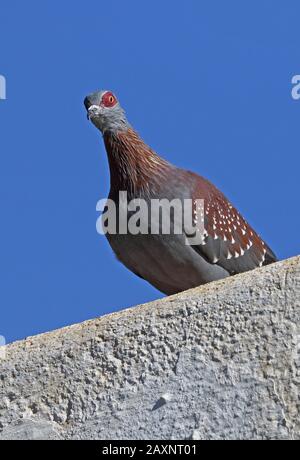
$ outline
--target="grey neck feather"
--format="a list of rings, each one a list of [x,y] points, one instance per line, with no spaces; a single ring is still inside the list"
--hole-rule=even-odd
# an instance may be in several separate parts
[[[94,124],[103,134],[108,131],[113,132],[122,131],[126,131],[131,127],[126,117],[125,112],[118,103],[114,108],[110,109],[106,109],[97,116],[91,117],[91,119]]]

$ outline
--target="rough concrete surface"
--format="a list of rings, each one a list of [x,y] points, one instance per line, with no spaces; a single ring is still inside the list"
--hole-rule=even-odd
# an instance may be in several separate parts
[[[7,345],[0,361],[0,439],[161,439],[300,439],[299,401],[300,343],[300,258],[296,257],[276,264],[187,291],[167,298]]]

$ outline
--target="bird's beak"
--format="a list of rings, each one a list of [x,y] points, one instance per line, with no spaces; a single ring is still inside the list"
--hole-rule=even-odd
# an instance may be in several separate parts
[[[84,105],[87,111],[89,110],[87,109],[89,109],[91,105],[93,105],[90,99],[90,96],[86,96],[88,97],[85,97],[84,101]]]
[[[99,92],[98,92],[88,95],[84,100],[84,104],[87,111],[87,118],[90,119],[92,114],[95,112],[95,109],[99,108],[100,100],[100,96]]]
[[[100,94],[98,91],[87,96],[84,100],[84,104],[87,110],[93,105],[98,106],[99,106],[100,102]]]

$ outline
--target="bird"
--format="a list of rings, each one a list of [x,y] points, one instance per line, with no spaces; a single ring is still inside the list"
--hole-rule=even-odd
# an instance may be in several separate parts
[[[202,239],[195,244],[187,244],[187,232],[165,234],[160,229],[158,233],[122,233],[118,231],[105,234],[118,260],[139,277],[147,281],[162,293],[169,295],[257,268],[277,261],[277,257],[271,249],[218,188],[205,178],[193,172],[179,168],[164,159],[145,143],[127,120],[127,116],[116,95],[111,90],[99,90],[85,97],[84,102],[88,118],[102,134],[108,159],[110,174],[110,188],[108,199],[120,206],[120,191],[125,191],[128,195],[128,199],[142,199],[149,203],[153,200],[163,199],[184,201],[191,200],[193,204],[203,199],[203,207],[200,215],[204,230]],[[200,217],[192,206],[192,219]]]

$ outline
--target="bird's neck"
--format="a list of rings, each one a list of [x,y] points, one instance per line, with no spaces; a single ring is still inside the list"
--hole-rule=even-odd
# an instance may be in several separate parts
[[[131,128],[125,131],[110,132],[110,131],[105,132],[103,136],[109,162],[111,183],[111,190],[110,195],[116,194],[122,190],[126,191],[132,196],[139,196],[143,194],[149,194],[159,187],[160,182],[166,177],[171,165],[156,154],[150,147],[146,145],[135,131]]]

